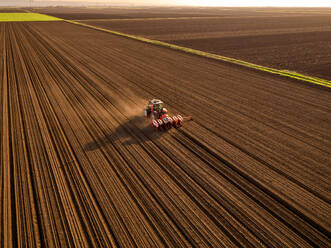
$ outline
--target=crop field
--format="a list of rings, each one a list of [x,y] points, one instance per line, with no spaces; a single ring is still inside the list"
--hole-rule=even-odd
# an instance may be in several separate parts
[[[123,14],[119,16],[104,13],[97,17],[96,12],[67,15],[67,19],[78,19],[87,24],[109,29],[125,33],[162,41],[178,45],[247,61],[274,68],[299,72],[305,74],[331,80],[331,9],[309,11],[309,9],[295,10],[274,9],[270,12],[263,9],[234,10],[230,9],[203,9],[200,16],[192,9],[185,9],[172,10],[173,16],[167,14],[165,9],[159,17],[145,15],[138,16],[135,12]],[[183,16],[175,18],[175,14]]]
[[[57,21],[62,19],[42,14],[34,13],[1,13],[0,11],[0,22],[19,22],[24,21],[22,22],[31,21]]]
[[[270,247],[327,247],[330,243],[331,216],[330,206],[331,88],[287,78],[225,62],[201,57],[123,37],[62,21],[52,22],[0,22],[0,158],[0,244],[4,247]],[[171,114],[193,115],[193,121],[185,122],[183,127],[165,132],[153,132],[142,113],[148,100],[156,97],[164,101]]]

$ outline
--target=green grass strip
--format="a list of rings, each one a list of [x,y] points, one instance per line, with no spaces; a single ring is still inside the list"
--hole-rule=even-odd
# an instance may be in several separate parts
[[[15,22],[34,21],[59,21],[63,19],[60,19],[55,17],[37,13],[0,13],[0,22]]]
[[[303,81],[331,88],[331,81],[314,77],[307,76],[299,73],[276,69],[271,68],[232,58],[214,54],[205,52],[199,50],[183,47],[168,43],[156,40],[146,39],[148,38],[139,37],[132,35],[122,33],[98,27],[82,23],[76,21],[64,20],[67,22],[98,30],[125,37],[140,41],[147,43],[170,48],[176,50],[183,51],[188,53],[197,55],[218,60],[224,61],[254,69],[271,73]]]

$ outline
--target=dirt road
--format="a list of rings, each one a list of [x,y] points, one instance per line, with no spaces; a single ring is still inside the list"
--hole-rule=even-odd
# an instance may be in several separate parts
[[[0,183],[1,215],[0,244],[4,247],[45,247],[105,247],[109,246],[132,247],[232,247],[236,246],[255,247],[306,247],[315,246],[326,247],[330,241],[330,184],[331,110],[330,89],[291,80],[142,43],[67,23],[0,23],[1,121],[1,166]],[[161,134],[151,132],[142,116],[145,102],[154,96],[165,101],[170,112],[194,115],[194,121],[186,123],[184,128]]]

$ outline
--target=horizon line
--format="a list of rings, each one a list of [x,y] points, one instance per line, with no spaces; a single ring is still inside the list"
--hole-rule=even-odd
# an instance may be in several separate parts
[[[330,8],[331,6],[331,5],[325,6],[298,6],[296,5],[292,6],[288,6],[260,5],[253,6],[235,5],[232,6],[228,5],[222,6],[194,5],[180,5],[168,4],[170,5],[164,4],[156,4],[152,5],[146,4],[145,5],[141,4],[119,4],[99,3],[101,4],[78,3],[74,5],[72,3],[68,4],[64,3],[57,3],[44,5],[36,2],[32,2],[32,3],[25,4],[25,3],[21,5],[10,5],[4,4],[3,6],[0,2],[0,7],[18,8],[23,7],[58,7],[62,6],[65,7],[82,7],[86,6],[97,7],[192,7],[215,8],[220,8],[218,7],[227,8],[237,8],[235,7],[242,8]]]

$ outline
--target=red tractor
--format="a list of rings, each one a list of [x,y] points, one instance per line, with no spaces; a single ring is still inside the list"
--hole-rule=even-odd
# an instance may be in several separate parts
[[[163,106],[163,102],[160,100],[156,99],[152,99],[148,104],[144,111],[145,117],[150,117],[150,124],[154,129],[159,131],[171,129],[173,127],[177,128],[182,126],[183,124],[184,119],[190,119],[191,121],[192,117],[191,116],[183,118],[181,115],[178,115],[171,117],[167,114],[167,109]]]

